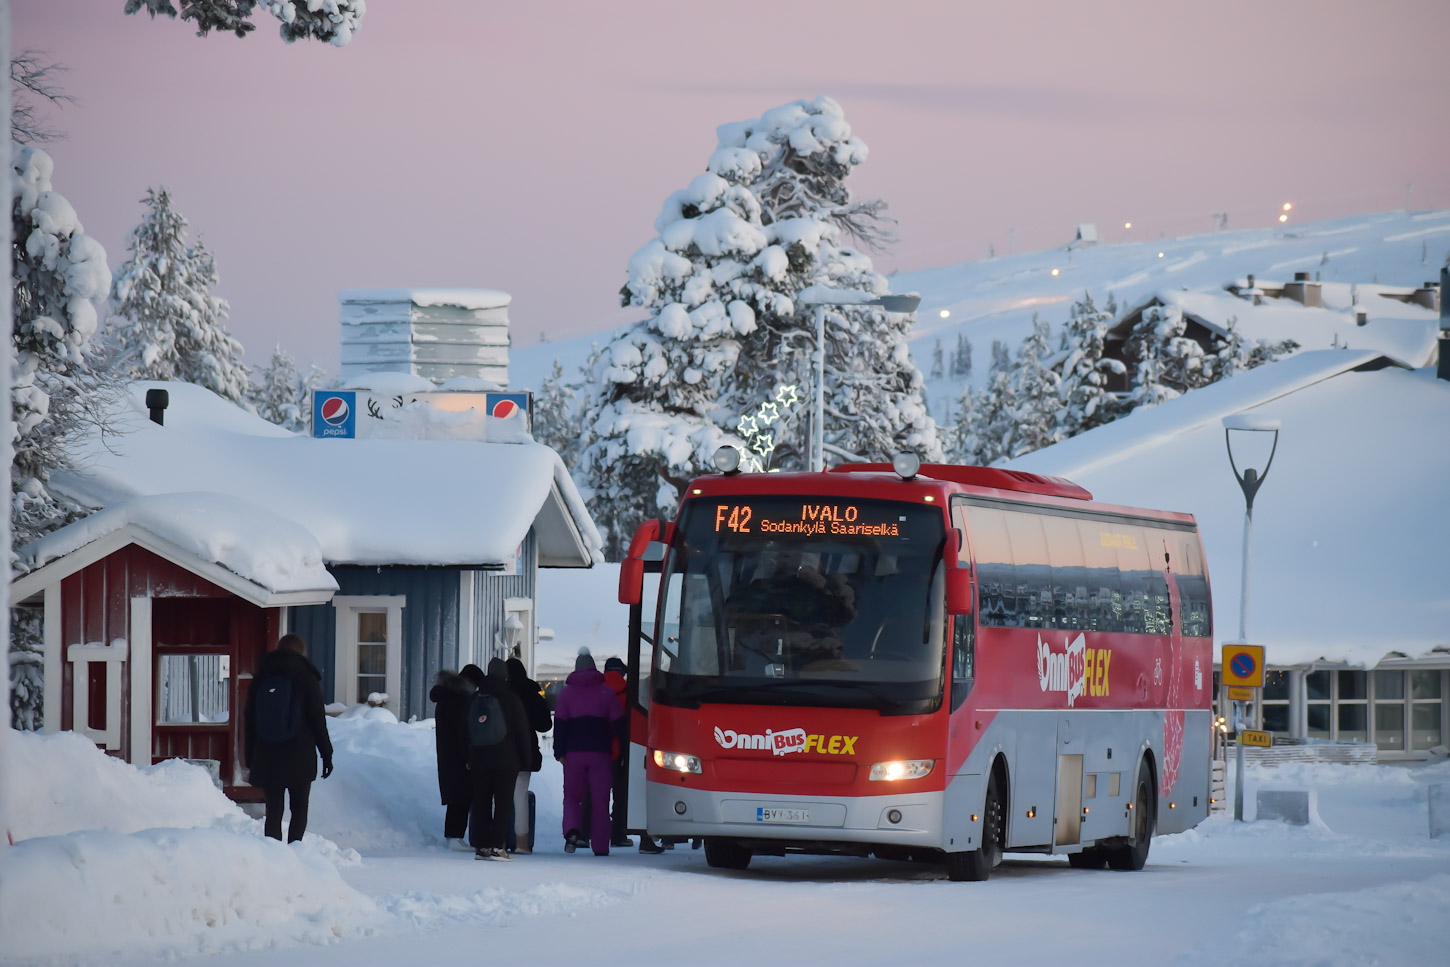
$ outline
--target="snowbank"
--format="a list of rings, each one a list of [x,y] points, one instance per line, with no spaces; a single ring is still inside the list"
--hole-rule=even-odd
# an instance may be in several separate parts
[[[20,732],[7,741],[7,767],[26,780],[12,785],[15,847],[0,852],[0,912],[6,958],[66,955],[93,957],[127,945],[209,953],[295,942],[320,942],[360,934],[377,914],[374,903],[342,881],[338,868],[358,864],[358,856],[310,833],[304,842],[290,847],[262,836],[261,823],[248,817],[216,788],[204,770],[176,759],[141,769],[100,752],[90,740],[71,732],[48,735]]]
[[[374,902],[346,884],[325,853],[306,843],[288,847],[279,842],[220,829],[150,829],[131,834],[91,831],[27,840],[0,854],[0,923],[5,924],[5,957],[68,956],[98,957],[131,945],[182,952],[207,953],[275,946],[280,940],[318,943],[365,934],[378,911]]]

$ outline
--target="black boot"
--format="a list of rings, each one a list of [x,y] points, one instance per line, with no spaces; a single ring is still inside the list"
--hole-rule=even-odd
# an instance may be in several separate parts
[[[646,834],[641,836],[638,849],[640,853],[647,854],[659,854],[664,852],[664,848],[652,837]]]
[[[566,853],[574,853],[580,842],[580,837],[577,831],[572,830],[566,835],[564,849]]]

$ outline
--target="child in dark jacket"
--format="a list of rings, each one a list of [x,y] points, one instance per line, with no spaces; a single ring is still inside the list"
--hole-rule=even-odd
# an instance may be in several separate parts
[[[556,705],[554,721],[554,756],[562,762],[564,770],[563,828],[566,852],[574,852],[578,845],[587,841],[596,855],[608,855],[610,840],[609,800],[613,777],[613,751],[624,715],[614,692],[605,681],[588,650],[584,648],[576,660],[576,669],[567,679]],[[581,829],[583,802],[587,795],[590,802],[590,829],[586,837]]]

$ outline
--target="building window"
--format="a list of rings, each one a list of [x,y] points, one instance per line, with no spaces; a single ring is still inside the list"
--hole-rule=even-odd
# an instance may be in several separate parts
[[[1262,727],[1265,731],[1281,733],[1291,733],[1291,692],[1292,674],[1289,670],[1269,669],[1265,670],[1265,679],[1262,691]]]
[[[1331,735],[1331,711],[1333,678],[1331,671],[1322,669],[1305,673],[1306,737],[1312,738],[1329,739]]]
[[[1367,672],[1354,670],[1340,670],[1335,673],[1336,703],[1335,713],[1336,723],[1335,738],[1340,741],[1366,742],[1369,738],[1367,700]]]
[[[1417,670],[1409,673],[1411,706],[1410,712],[1411,750],[1417,751],[1426,750],[1442,744],[1443,672],[1438,670]]]
[[[406,604],[406,596],[335,596],[333,602],[336,612],[334,683],[334,701],[352,705],[368,702],[370,696],[383,695],[387,699],[380,703],[401,717],[402,611]]]
[[[1405,673],[1401,671],[1390,671],[1376,670],[1374,674],[1374,718],[1375,742],[1382,751],[1405,751]]]

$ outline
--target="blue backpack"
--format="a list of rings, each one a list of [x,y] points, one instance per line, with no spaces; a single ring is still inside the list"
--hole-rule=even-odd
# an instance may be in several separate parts
[[[257,692],[254,714],[256,734],[261,741],[276,744],[288,743],[300,733],[302,725],[302,713],[300,697],[296,694],[291,676],[280,673],[270,673],[255,681],[251,688]]]

